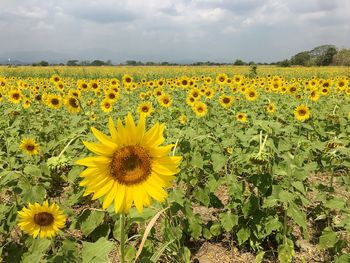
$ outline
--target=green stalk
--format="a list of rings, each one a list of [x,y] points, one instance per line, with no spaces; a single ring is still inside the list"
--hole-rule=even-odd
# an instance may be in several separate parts
[[[123,213],[121,213],[120,220],[121,237],[120,242],[120,254],[121,252],[120,262],[123,263],[125,262],[125,230],[125,214]]]

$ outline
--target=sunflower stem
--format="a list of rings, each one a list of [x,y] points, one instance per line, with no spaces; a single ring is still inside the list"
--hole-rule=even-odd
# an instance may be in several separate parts
[[[126,262],[124,261],[125,257],[125,214],[123,213],[121,213],[120,220],[121,239],[120,240],[120,251],[121,255],[120,262],[122,263]]]

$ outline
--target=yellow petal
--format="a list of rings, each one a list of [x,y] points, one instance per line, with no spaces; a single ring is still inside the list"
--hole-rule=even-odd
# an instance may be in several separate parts
[[[115,213],[117,213],[118,214],[121,210],[123,206],[124,202],[125,192],[125,185],[120,185],[120,187],[118,187],[118,191],[115,197],[114,202]]]
[[[113,201],[115,199],[119,186],[118,188],[118,184],[115,180],[114,183],[108,194],[106,196],[103,202],[103,209],[107,209]]]
[[[98,155],[101,155],[110,157],[114,154],[117,149],[118,148],[113,145],[108,145],[108,146],[103,144],[86,142],[87,141],[83,141],[83,144],[92,152]]]
[[[114,184],[114,180],[109,180],[103,185],[105,186],[100,187],[95,193],[92,198],[92,200],[98,199],[99,198],[107,194],[110,190]]]
[[[144,184],[145,184],[145,189],[150,196],[154,199],[160,202],[163,202],[165,199],[167,195],[167,194],[164,189],[158,186],[153,185],[148,179]]]
[[[79,165],[82,165],[90,167],[105,167],[107,170],[107,166],[109,166],[112,159],[104,156],[94,156],[92,157],[87,157],[76,161],[75,163]]]
[[[110,139],[112,138],[110,138],[95,128],[93,127],[92,126],[91,130],[95,137],[103,144],[107,146],[111,146],[116,147],[118,146]]]
[[[174,144],[170,144],[170,145],[158,147],[148,147],[147,149],[151,157],[160,157],[167,156],[171,150],[174,146]]]

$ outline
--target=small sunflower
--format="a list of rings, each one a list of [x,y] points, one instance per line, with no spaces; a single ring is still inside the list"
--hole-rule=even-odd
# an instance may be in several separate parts
[[[22,210],[18,212],[19,216],[19,222],[18,224],[21,230],[31,235],[35,238],[39,235],[40,238],[52,237],[56,235],[59,230],[65,226],[66,218],[62,211],[57,204],[53,204],[49,205],[48,201],[44,201],[43,205],[36,203],[34,205],[29,203],[28,208],[24,207]]]
[[[59,96],[54,94],[50,94],[52,95],[49,95],[47,102],[49,107],[55,109],[59,109],[62,105],[62,98]]]
[[[220,85],[222,85],[226,84],[226,82],[228,78],[228,76],[224,73],[219,74],[216,78],[216,83]]]
[[[192,107],[192,109],[195,113],[197,117],[203,117],[207,114],[208,110],[207,105],[205,103],[201,102],[195,102]]]
[[[10,90],[8,94],[8,99],[11,103],[15,104],[19,104],[22,98],[22,94],[20,90],[16,89],[12,89],[14,90]]]
[[[67,108],[70,113],[79,113],[81,109],[80,104],[78,97],[72,96],[70,95],[65,98],[64,103],[65,104]]]
[[[266,111],[270,114],[274,113],[276,111],[276,107],[274,103],[269,103],[266,107]]]
[[[173,146],[174,145],[160,146],[164,140],[163,133],[165,125],[157,123],[150,129],[146,132],[145,121],[145,116],[141,114],[137,126],[134,122],[132,115],[129,112],[125,120],[125,127],[119,118],[116,127],[111,117],[109,120],[108,126],[110,131],[111,137],[107,136],[96,129],[92,128],[93,133],[100,143],[83,142],[90,151],[98,155],[81,159],[76,162],[79,165],[87,166],[87,169],[82,172],[80,176],[84,178],[80,185],[86,187],[84,195],[93,194],[93,200],[104,196],[103,205],[103,209],[108,208],[114,201],[114,209],[116,213],[128,213],[133,203],[134,203],[138,212],[142,212],[144,206],[147,207],[151,205],[151,198],[163,203],[168,194],[163,188],[170,186],[175,174],[179,172],[179,166],[182,158],[178,156],[168,156]]]
[[[111,112],[113,108],[112,103],[109,99],[106,98],[102,100],[100,106],[101,110],[104,112]]]
[[[143,102],[141,103],[140,103],[137,110],[139,114],[143,114],[147,117],[150,116],[153,111],[153,108],[151,103],[149,102]]]
[[[245,92],[245,96],[246,100],[250,101],[254,101],[256,100],[258,96],[258,92],[254,89],[247,89]]]
[[[23,138],[20,144],[20,148],[21,148],[23,152],[29,155],[37,155],[39,153],[40,149],[39,145],[34,139],[28,138]]]
[[[157,98],[160,105],[165,108],[169,108],[171,106],[172,102],[172,101],[171,97],[167,94],[163,93],[165,94],[163,94]]]
[[[247,114],[245,113],[240,112],[236,114],[236,120],[242,122],[247,122]]]
[[[310,118],[310,109],[306,106],[304,105],[300,105],[296,107],[294,113],[296,119],[300,121],[304,121]]]
[[[226,95],[224,94],[220,96],[219,101],[220,105],[225,108],[227,109],[228,108],[232,106],[230,105],[232,105],[234,101],[232,96]]]
[[[187,116],[183,115],[182,114],[179,118],[180,123],[183,125],[185,125],[187,122],[188,121]]]

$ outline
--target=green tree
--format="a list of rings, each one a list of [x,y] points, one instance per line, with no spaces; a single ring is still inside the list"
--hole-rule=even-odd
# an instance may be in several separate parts
[[[334,55],[333,60],[333,64],[335,65],[350,66],[350,49],[342,49]]]

